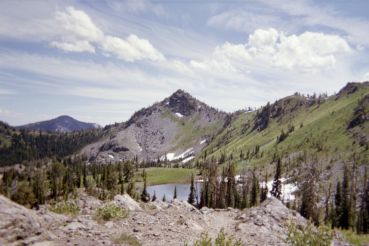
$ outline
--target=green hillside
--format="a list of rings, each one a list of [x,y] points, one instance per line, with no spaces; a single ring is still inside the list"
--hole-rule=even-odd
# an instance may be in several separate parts
[[[204,150],[199,159],[206,154],[208,158],[213,156],[218,160],[222,161],[231,159],[238,164],[239,169],[245,167],[258,167],[269,164],[278,157],[292,161],[305,153],[315,155],[319,160],[323,160],[327,163],[350,160],[354,152],[363,160],[369,160],[368,144],[369,124],[365,117],[368,107],[367,99],[369,92],[368,84],[352,83],[343,88],[338,94],[328,97],[307,97],[297,94],[282,99],[255,112],[238,112],[234,114],[230,125],[221,132]],[[361,117],[365,119],[360,121],[358,125],[348,129],[349,124],[355,117],[360,103],[362,104]]]

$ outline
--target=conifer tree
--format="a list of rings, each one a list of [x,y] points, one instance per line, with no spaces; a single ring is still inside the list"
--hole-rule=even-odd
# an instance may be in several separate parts
[[[275,176],[274,179],[272,186],[271,195],[279,199],[281,199],[281,195],[282,185],[280,178],[281,180],[281,161],[279,158],[277,161]]]
[[[162,200],[164,202],[166,202],[166,197],[164,193]]]
[[[122,194],[123,196],[124,192],[124,182],[122,179],[120,187],[120,194]]]
[[[369,187],[367,174],[367,170],[365,167],[365,171],[363,181],[363,191],[361,195],[361,202],[360,207],[359,214],[356,227],[358,233],[368,234],[369,232]]]
[[[173,200],[176,199],[177,199],[177,190],[176,185],[174,189]]]
[[[220,208],[225,208],[226,204],[225,203],[225,194],[226,190],[225,173],[224,167],[223,169],[221,179],[221,181],[219,185],[218,199],[217,203],[217,207]]]
[[[315,188],[316,182],[316,171],[315,166],[312,166],[312,167],[308,169],[303,179],[303,181],[301,189],[302,197],[301,199],[300,214],[305,217],[305,218],[314,220],[315,223],[319,223],[317,222],[319,221],[315,220],[316,216],[316,199],[317,201]]]
[[[83,168],[83,182],[84,188],[87,188],[87,167],[86,163],[84,163]]]
[[[194,204],[195,202],[195,191],[194,180],[194,176],[192,173],[191,178],[190,193],[188,199],[188,203],[190,204]]]
[[[228,167],[227,178],[227,183],[226,198],[226,202],[228,207],[235,207],[235,192],[237,192],[236,188],[235,177],[235,172],[234,165],[229,163]]]
[[[255,174],[255,171],[253,171],[252,176],[252,186],[251,191],[250,206],[256,206],[258,204],[258,200],[259,196],[258,197],[259,187],[259,182]]]
[[[156,201],[157,197],[156,198],[156,193],[155,190],[152,198],[152,202]]]
[[[268,181],[267,182],[268,175],[266,171],[263,185],[261,188],[260,197],[260,201],[261,203],[267,199],[268,191],[267,183]]]
[[[340,210],[339,223],[339,227],[345,229],[349,229],[350,223],[350,218],[351,214],[350,207],[350,202],[349,191],[350,193],[349,187],[349,183],[350,183],[349,179],[349,175],[347,167],[345,167],[344,171],[344,175],[342,185],[342,200]]]
[[[150,196],[147,191],[147,175],[145,169],[143,169],[143,175],[142,173],[144,184],[143,190],[141,194],[141,200],[144,202],[149,202],[150,200]]]

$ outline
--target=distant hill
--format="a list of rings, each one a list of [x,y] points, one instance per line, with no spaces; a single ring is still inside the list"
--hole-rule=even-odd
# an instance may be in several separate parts
[[[100,126],[99,125],[92,123],[87,123],[79,121],[69,116],[63,115],[51,120],[43,121],[16,127],[16,128],[20,129],[35,130],[49,132],[59,132],[63,133],[67,132],[82,131],[84,130],[97,128]]]

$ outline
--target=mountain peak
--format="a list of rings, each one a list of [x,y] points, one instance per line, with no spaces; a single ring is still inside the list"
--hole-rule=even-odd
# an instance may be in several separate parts
[[[188,93],[181,89],[180,89],[175,92],[168,98],[164,101],[167,106],[174,112],[176,113],[180,113],[181,115],[188,116],[192,114],[197,108],[200,103],[198,100],[193,97]]]

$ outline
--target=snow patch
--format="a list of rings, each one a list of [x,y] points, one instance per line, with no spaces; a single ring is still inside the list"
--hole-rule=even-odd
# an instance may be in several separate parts
[[[108,157],[112,159],[114,159],[114,156],[110,154],[108,154]]]
[[[176,155],[176,159],[182,159],[187,157],[193,154],[194,153],[193,151],[193,147],[192,147],[188,149],[181,154],[177,156]]]
[[[142,152],[142,148],[139,144],[138,147],[139,152]]]
[[[182,159],[182,163],[186,163],[192,160],[193,158],[194,160],[194,156],[190,156],[188,157],[183,160]]]
[[[203,143],[207,143],[205,142],[208,140],[204,139],[200,141],[200,145],[205,144]]]
[[[282,183],[282,194],[281,196],[283,201],[286,202],[292,201],[296,198],[294,194],[292,194],[298,190],[297,184],[293,183],[286,183],[287,179],[285,178],[281,178],[280,180]],[[273,180],[267,182],[268,193],[268,197],[271,197],[270,191],[272,190]],[[265,187],[265,182],[261,182],[260,186],[263,187]]]
[[[182,153],[178,155],[175,155],[175,153],[167,153],[167,154],[160,157],[161,162],[162,161],[166,160],[171,161],[180,159],[184,159],[188,157],[193,155],[194,154],[193,149],[192,147],[188,149]]]
[[[182,118],[183,116],[181,113],[177,112],[175,114],[177,117]]]

